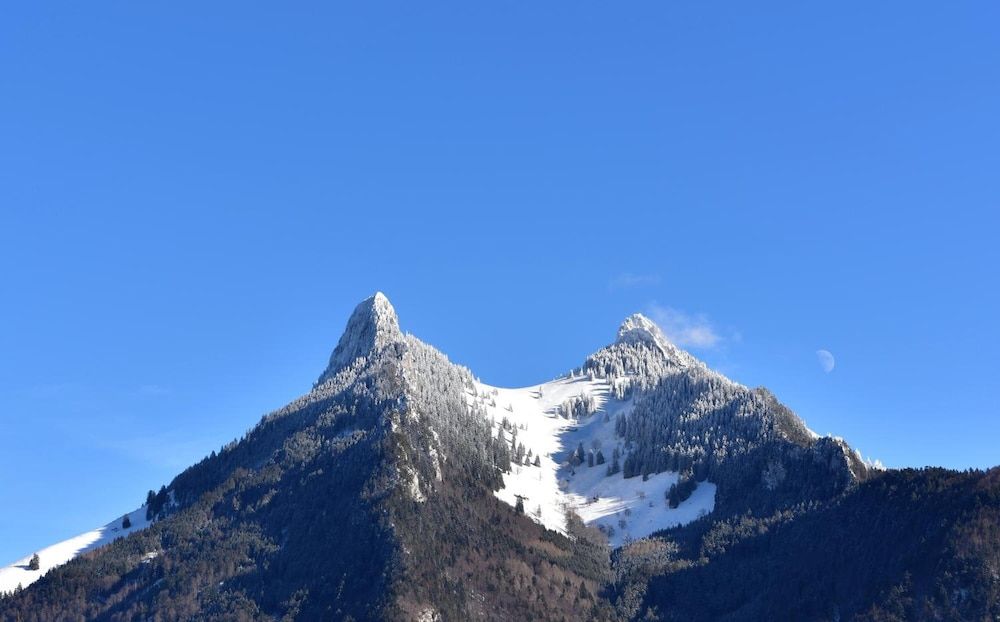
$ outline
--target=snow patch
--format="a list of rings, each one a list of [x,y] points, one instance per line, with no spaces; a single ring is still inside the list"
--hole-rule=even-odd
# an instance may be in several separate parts
[[[625,446],[615,434],[614,423],[616,416],[631,409],[631,400],[616,400],[612,388],[616,379],[570,376],[540,385],[514,389],[495,387],[476,381],[467,394],[468,405],[480,407],[494,424],[494,435],[498,434],[505,418],[511,427],[503,433],[505,439],[532,452],[529,464],[513,464],[509,473],[504,474],[504,487],[494,494],[513,507],[522,499],[525,514],[547,528],[566,534],[567,511],[573,510],[587,523],[603,529],[613,546],[619,546],[627,540],[645,537],[656,531],[693,521],[714,509],[715,484],[701,482],[689,499],[673,509],[667,506],[666,494],[679,475],[667,472],[651,475],[646,482],[640,477],[624,478],[621,472],[609,476],[607,472],[614,449],[618,447],[624,462]],[[605,464],[570,466],[568,457],[581,443],[587,453],[599,448],[606,460]],[[594,413],[580,418],[566,418],[566,403],[582,400],[593,403]],[[533,466],[537,456],[539,465]]]
[[[584,522],[598,527],[607,535],[611,545],[617,547],[630,540],[647,536],[657,531],[691,522],[711,512],[714,507],[716,485],[709,482],[700,482],[689,497],[676,508],[670,508],[665,497],[671,486],[677,482],[679,474],[672,472],[662,472],[648,477],[646,482],[639,476],[625,479],[621,472],[589,485],[594,494],[588,497],[582,497],[576,493],[570,493],[575,503],[574,507]],[[582,489],[588,487],[577,482],[577,486]]]
[[[406,467],[407,474],[409,479],[408,488],[409,495],[415,502],[420,503],[426,501],[426,497],[421,490],[419,483],[419,475],[417,471],[409,467]]]
[[[127,515],[131,524],[129,528],[122,527],[123,516],[101,527],[39,550],[39,570],[29,570],[29,564],[34,553],[16,561],[8,566],[0,569],[0,593],[14,591],[18,585],[25,588],[53,568],[60,566],[82,554],[96,549],[115,540],[146,528],[151,522],[146,519],[146,507],[145,505]]]
[[[428,607],[421,610],[417,615],[415,622],[440,622],[441,618],[440,614],[437,613],[435,609]]]

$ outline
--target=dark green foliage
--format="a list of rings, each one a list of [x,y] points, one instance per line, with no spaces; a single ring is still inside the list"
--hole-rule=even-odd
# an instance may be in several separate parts
[[[620,453],[618,448],[614,448],[612,456],[612,463],[608,466],[607,471],[608,476],[614,475],[621,471],[620,460]]]
[[[995,573],[1000,544],[1000,473],[995,470],[987,473],[958,473],[941,469],[893,471],[878,475],[839,498],[823,502],[812,502],[767,516],[748,514],[710,523],[707,518],[670,533],[681,544],[678,562],[651,580],[645,599],[646,610],[655,608],[662,620],[808,620],[843,619],[892,621],[933,619],[948,620],[996,619],[1000,614],[1000,584]]]
[[[312,392],[264,419],[248,433],[185,471],[145,501],[152,526],[54,569],[29,588],[0,598],[0,622],[187,620],[265,621],[318,620],[557,620],[996,620],[1000,613],[1000,472],[962,474],[941,470],[889,472],[872,477],[848,447],[832,439],[812,440],[796,417],[765,391],[734,386],[678,355],[672,360],[646,342],[613,345],[588,360],[588,374],[635,373],[634,377],[613,387],[614,396],[635,398],[635,411],[615,420],[622,444],[614,448],[607,473],[644,476],[667,469],[684,473],[667,495],[670,506],[683,502],[706,477],[717,486],[715,511],[687,526],[622,546],[610,559],[605,537],[570,514],[566,536],[546,530],[524,514],[525,497],[512,509],[494,496],[507,469],[531,459],[507,418],[494,434],[482,410],[471,374],[415,339],[398,335],[350,363],[329,368]],[[574,463],[605,464],[599,444],[586,454],[581,443],[568,457]],[[565,417],[590,412],[592,400],[567,401]]]
[[[691,496],[697,486],[697,482],[691,473],[682,473],[679,477],[677,482],[671,486],[667,493],[668,504],[670,508],[676,508]]]
[[[417,340],[406,339],[368,358],[363,365],[337,371],[308,395],[266,417],[243,438],[185,471],[146,500],[150,518],[159,518],[152,526],[54,569],[27,590],[0,600],[0,620],[348,620],[412,619],[429,606],[445,619],[610,619],[610,609],[597,597],[609,564],[606,549],[591,538],[569,539],[547,531],[494,497],[502,469],[510,467],[509,443],[497,440],[481,412],[470,413],[463,394],[472,376]]]
[[[165,486],[161,486],[159,492],[155,493],[151,490],[147,493],[146,504],[146,516],[147,520],[152,520],[161,516],[169,499],[169,495]]]
[[[216,619],[277,620],[294,606],[301,620],[351,615],[358,620],[378,618],[389,594],[387,569],[396,553],[382,516],[374,504],[379,497],[380,472],[372,467],[379,464],[385,445],[376,433],[325,436],[314,425],[285,441],[281,450],[258,469],[237,468],[219,483],[151,527],[51,571],[19,597],[0,605],[0,620],[16,619],[16,611],[37,611],[41,620],[71,619],[68,612],[90,619],[145,620],[154,611],[165,619]],[[364,428],[366,421],[377,429],[378,413],[361,399],[351,414],[352,422]]]

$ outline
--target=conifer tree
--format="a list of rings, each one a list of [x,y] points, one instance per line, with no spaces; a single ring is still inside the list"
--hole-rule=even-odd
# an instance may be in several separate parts
[[[620,453],[617,447],[613,452],[612,464],[608,468],[607,475],[613,475],[621,471],[621,467],[619,459]]]

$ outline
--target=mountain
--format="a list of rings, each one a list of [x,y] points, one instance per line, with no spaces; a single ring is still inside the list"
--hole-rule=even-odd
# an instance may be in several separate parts
[[[24,585],[0,599],[0,620],[523,620],[995,619],[1000,613],[1000,480],[996,472],[888,471],[870,468],[843,440],[815,435],[767,390],[747,388],[715,372],[670,342],[652,321],[638,314],[624,320],[615,340],[559,379],[515,390],[488,385],[438,351],[401,330],[394,308],[381,293],[359,303],[314,388],[151,494],[125,527],[119,522],[40,552],[39,570],[30,570],[28,558],[0,571],[0,580]]]

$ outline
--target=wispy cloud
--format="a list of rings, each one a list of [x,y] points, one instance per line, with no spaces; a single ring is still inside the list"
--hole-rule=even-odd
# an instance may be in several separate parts
[[[629,272],[624,272],[613,277],[608,284],[608,289],[612,290],[627,289],[645,286],[651,286],[658,285],[661,281],[660,275],[654,274],[637,274]]]
[[[716,347],[722,343],[723,338],[707,317],[702,314],[690,314],[674,308],[652,303],[648,307],[650,318],[660,326],[666,336],[675,344],[682,347],[691,347],[709,349]]]
[[[154,384],[145,384],[138,387],[137,394],[144,396],[157,396],[166,395],[170,393],[169,389],[160,385]]]

